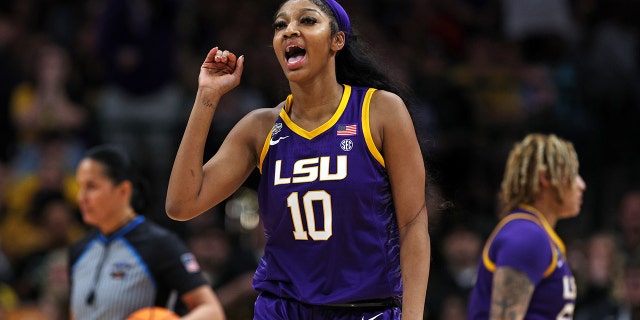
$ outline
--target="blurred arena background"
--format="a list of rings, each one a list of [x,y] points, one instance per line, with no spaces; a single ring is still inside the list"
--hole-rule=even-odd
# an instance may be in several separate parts
[[[394,77],[412,89],[412,111],[423,142],[429,177],[428,193],[433,255],[425,319],[464,319],[467,294],[473,282],[482,243],[497,220],[496,196],[507,151],[513,142],[531,131],[552,132],[575,143],[587,189],[580,217],[560,222],[558,232],[566,242],[579,289],[576,319],[599,319],[640,305],[640,96],[639,0],[342,0],[361,39],[366,40]],[[151,207],[145,215],[176,231],[188,241],[224,302],[230,319],[250,319],[254,299],[249,280],[261,253],[262,239],[255,195],[257,172],[234,197],[194,221],[179,223],[169,220],[164,213],[164,195],[172,162],[195,94],[199,66],[210,47],[219,46],[247,56],[241,85],[223,99],[215,116],[205,156],[211,156],[236,121],[251,109],[274,106],[286,97],[289,88],[271,49],[272,17],[280,1],[250,0],[0,0],[0,319],[21,312],[41,312],[44,319],[67,319],[66,246],[86,230],[79,218],[75,201],[74,169],[84,149],[103,142],[119,143],[129,149],[148,183]]]

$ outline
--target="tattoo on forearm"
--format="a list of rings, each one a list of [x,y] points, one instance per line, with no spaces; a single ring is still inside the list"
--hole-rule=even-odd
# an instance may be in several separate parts
[[[504,319],[523,319],[528,307],[530,299],[534,289],[532,284],[526,274],[511,268],[498,268],[494,274],[491,311],[491,320]]]
[[[214,108],[215,106],[216,105],[211,102],[207,100],[205,100],[204,102],[203,100],[203,105],[208,108]]]

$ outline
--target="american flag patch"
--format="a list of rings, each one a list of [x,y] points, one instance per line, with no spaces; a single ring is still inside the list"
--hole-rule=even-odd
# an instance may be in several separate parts
[[[337,130],[337,136],[355,136],[357,132],[357,124],[350,124],[348,125],[338,125]]]
[[[186,270],[191,273],[197,272],[201,269],[194,255],[190,253],[186,253],[181,256],[181,260]]]

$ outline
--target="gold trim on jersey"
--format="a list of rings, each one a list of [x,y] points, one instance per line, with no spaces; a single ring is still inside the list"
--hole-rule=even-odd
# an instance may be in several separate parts
[[[563,256],[567,255],[566,254],[566,249],[565,245],[561,239],[550,225],[542,213],[534,207],[529,205],[523,204],[519,204],[519,208],[527,211],[532,213],[537,216],[540,221],[541,221],[542,225],[549,235],[554,243],[558,246]]]
[[[526,205],[520,205],[519,207],[534,214],[534,216],[526,213],[513,213],[508,215],[500,221],[500,222],[494,229],[488,239],[483,249],[482,256],[483,263],[486,269],[492,273],[496,271],[496,266],[489,256],[489,250],[498,231],[508,223],[514,220],[521,219],[532,221],[544,229],[550,238],[549,243],[551,247],[552,255],[552,259],[548,267],[545,271],[543,275],[544,278],[548,277],[554,270],[558,261],[558,254],[555,249],[554,242],[559,248],[564,256],[564,245],[561,240],[558,244],[555,239],[560,240],[559,238],[542,215],[533,207]]]
[[[332,117],[323,125],[311,131],[307,131],[294,123],[288,115],[293,102],[293,95],[287,96],[284,107],[280,112],[279,116],[282,118],[284,123],[295,133],[310,140],[334,126],[345,110],[351,94],[351,86],[345,84],[343,94],[338,108]],[[366,93],[363,101],[362,110],[362,127],[364,139],[368,149],[372,156],[385,168],[385,162],[381,153],[376,147],[371,133],[370,120],[370,104],[373,94],[377,89],[373,88],[369,88]],[[270,142],[273,132],[271,130],[265,139],[259,160],[258,169],[262,174],[262,165],[270,147]]]
[[[259,161],[258,170],[259,168],[260,175],[262,172],[262,168],[263,162],[265,158],[267,153],[270,146],[270,141],[273,133],[273,129],[271,130],[270,130],[264,142]]]
[[[343,85],[344,88],[342,98],[336,111],[328,121],[311,131],[308,131],[300,127],[291,120],[288,114],[293,102],[293,96],[289,95],[286,100],[284,108],[280,111],[280,116],[285,124],[295,133],[309,140],[310,140],[331,128],[335,125],[345,110],[351,94],[351,86],[347,85]]]
[[[376,89],[370,87],[366,93],[363,103],[362,112],[362,123],[364,138],[367,146],[370,152],[375,159],[384,167],[385,167],[384,159],[382,155],[375,145],[374,141],[371,134],[370,121],[370,103],[372,96]]]
[[[307,131],[293,122],[288,115],[293,102],[293,95],[289,94],[286,99],[285,104],[279,114],[280,118],[282,118],[284,123],[295,133],[310,140],[311,139],[322,133],[335,125],[346,108],[351,92],[351,86],[347,85],[343,85],[344,89],[338,108],[332,117],[325,123],[319,127],[311,131]],[[260,173],[262,173],[262,165],[270,146],[270,142],[273,132],[274,131],[270,131],[265,140],[261,153],[258,166]]]

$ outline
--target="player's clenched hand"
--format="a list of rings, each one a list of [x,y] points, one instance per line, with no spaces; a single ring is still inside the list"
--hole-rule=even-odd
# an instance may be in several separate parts
[[[234,88],[240,83],[241,74],[243,70],[244,56],[236,57],[236,55],[226,50],[221,50],[214,46],[208,53],[201,67],[198,82],[200,88],[205,88],[212,89],[222,95]]]

